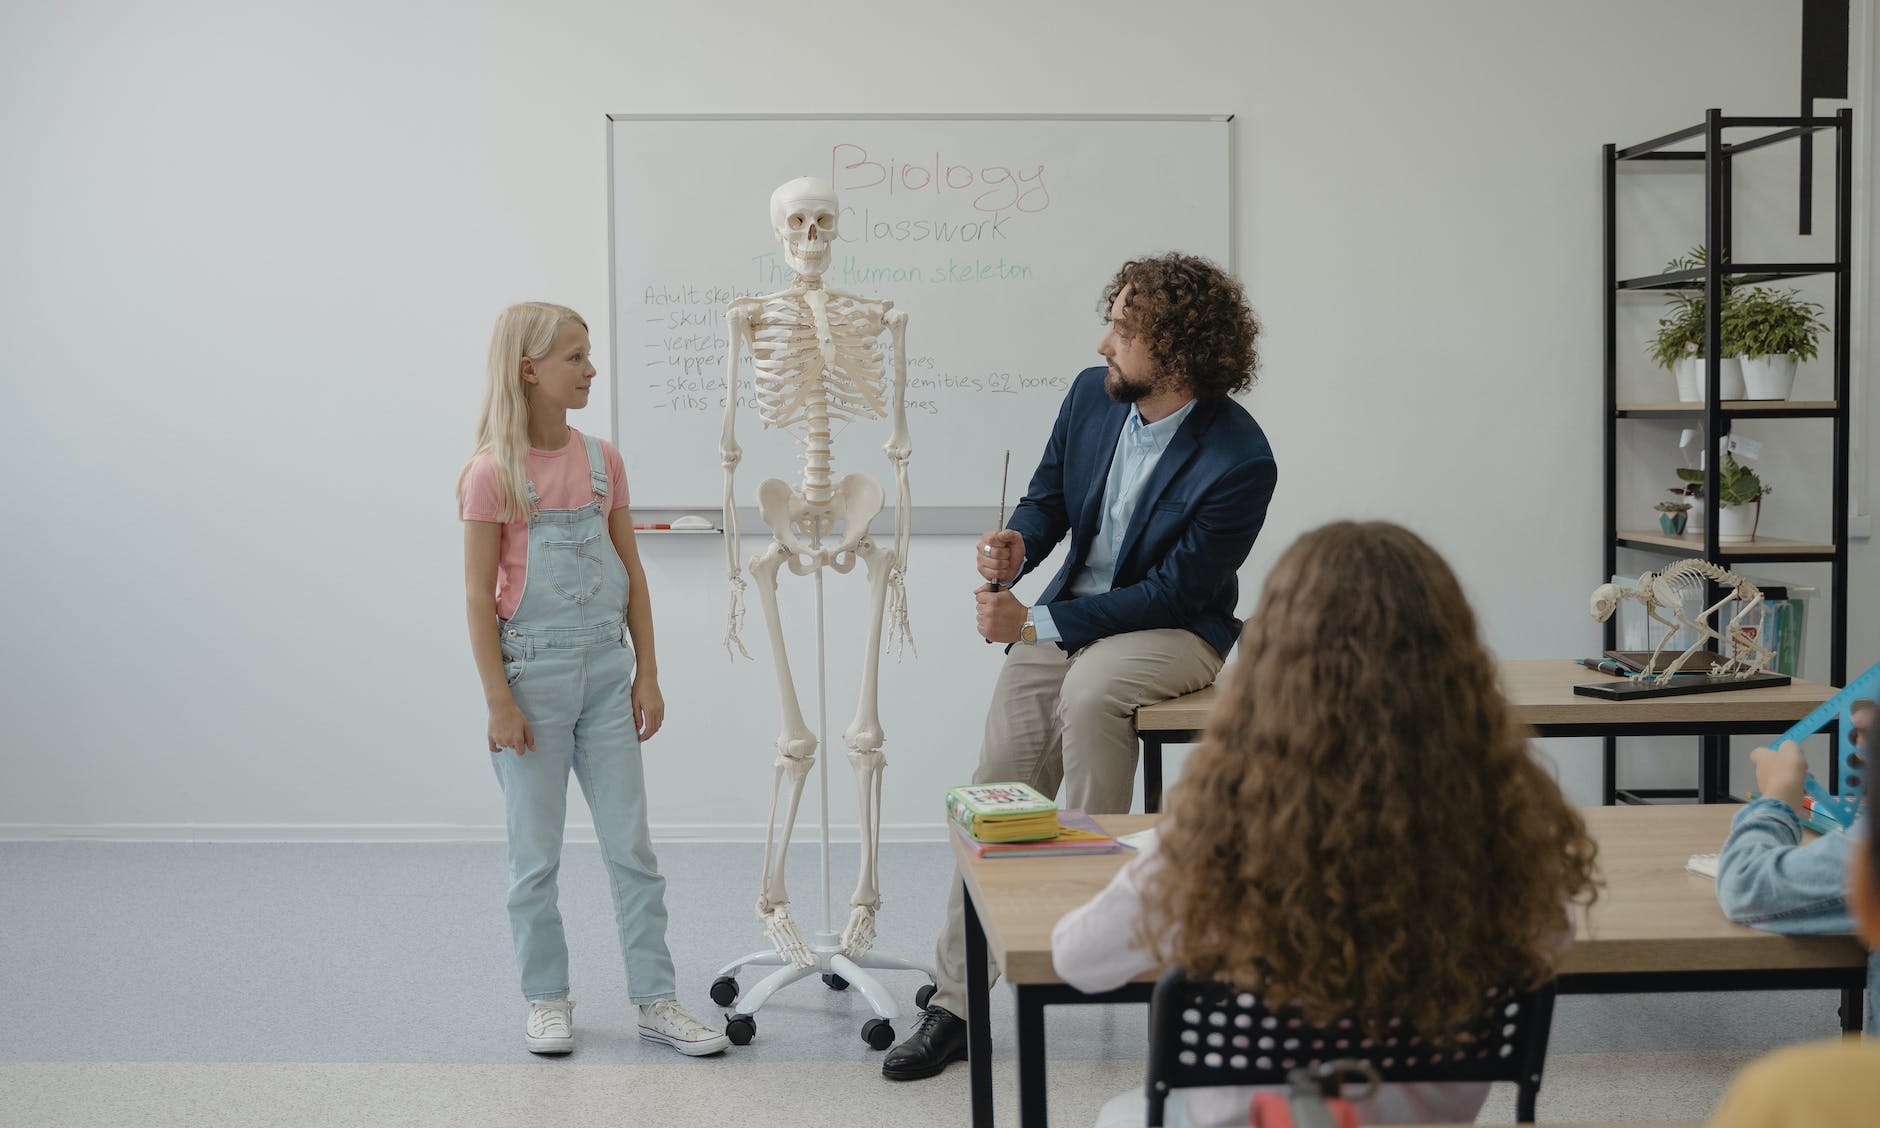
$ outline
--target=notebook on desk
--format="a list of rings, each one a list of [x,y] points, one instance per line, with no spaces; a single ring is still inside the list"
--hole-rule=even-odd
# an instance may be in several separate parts
[[[1102,830],[1092,817],[1079,809],[1057,811],[1058,831],[1056,836],[1039,840],[1004,842],[990,842],[976,839],[957,821],[952,823],[955,834],[979,858],[1091,855],[1116,853],[1120,848],[1116,839]]]

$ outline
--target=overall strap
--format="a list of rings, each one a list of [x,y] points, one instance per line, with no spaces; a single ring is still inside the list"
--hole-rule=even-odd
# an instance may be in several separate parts
[[[532,525],[537,521],[541,500],[533,481],[530,479],[525,481],[528,494],[528,521]]]
[[[591,484],[596,501],[605,502],[610,494],[610,484],[599,438],[591,435],[584,435],[590,473]]]

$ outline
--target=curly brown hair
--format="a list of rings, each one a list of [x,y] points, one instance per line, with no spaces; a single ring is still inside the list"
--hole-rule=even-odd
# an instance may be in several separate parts
[[[1147,337],[1150,356],[1160,371],[1185,383],[1198,399],[1218,399],[1250,388],[1258,363],[1256,340],[1262,329],[1238,281],[1207,259],[1178,253],[1125,262],[1104,290],[1099,311],[1107,324],[1115,298],[1127,286],[1130,291],[1118,328],[1129,337]]]
[[[1299,1006],[1314,1023],[1349,1015],[1375,1025],[1401,1018],[1429,1037],[1444,1038],[1478,1019],[1488,989],[1533,986],[1550,976],[1570,903],[1596,897],[1595,843],[1548,773],[1529,755],[1526,731],[1510,709],[1458,581],[1440,556],[1412,532],[1390,523],[1346,523],[1328,525],[1300,537],[1276,562],[1241,640],[1240,657],[1223,678],[1204,741],[1184,766],[1158,839],[1164,869],[1145,894],[1138,943],[1194,976],[1221,978]]]

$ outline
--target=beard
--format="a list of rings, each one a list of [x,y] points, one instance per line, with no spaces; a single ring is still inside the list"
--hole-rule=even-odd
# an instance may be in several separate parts
[[[1111,364],[1104,382],[1105,391],[1113,401],[1122,404],[1134,404],[1157,390],[1157,381],[1140,379],[1126,374],[1115,366]]]

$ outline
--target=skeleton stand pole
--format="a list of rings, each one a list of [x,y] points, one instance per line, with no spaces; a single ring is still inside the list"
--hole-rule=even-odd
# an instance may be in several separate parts
[[[820,789],[820,813],[821,836],[820,844],[822,899],[822,934],[817,937],[819,945],[833,932],[830,853],[827,720],[826,713],[826,650],[824,594],[824,568],[815,570],[815,588],[817,627],[818,747],[820,752],[817,763]]]

